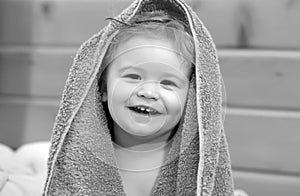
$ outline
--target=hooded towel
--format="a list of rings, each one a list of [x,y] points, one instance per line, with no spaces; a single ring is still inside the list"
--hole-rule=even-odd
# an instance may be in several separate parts
[[[180,0],[137,0],[115,18],[126,23],[130,23],[131,19],[145,12],[162,12],[184,23],[188,26],[194,41],[195,49],[195,64],[189,87],[187,100],[180,128],[173,137],[173,142],[165,160],[165,164],[161,168],[152,191],[152,195],[172,196],[170,195],[227,196],[233,195],[233,186],[229,154],[225,135],[223,130],[222,113],[221,78],[215,46],[209,33],[198,17],[187,4]],[[103,58],[112,39],[118,32],[121,23],[111,21],[108,25],[84,43],[80,48],[74,60],[65,86],[59,111],[54,126],[48,162],[48,169],[44,192],[44,196],[61,195],[126,195],[117,167],[113,144],[106,117],[101,101],[98,82],[104,67],[102,63]]]

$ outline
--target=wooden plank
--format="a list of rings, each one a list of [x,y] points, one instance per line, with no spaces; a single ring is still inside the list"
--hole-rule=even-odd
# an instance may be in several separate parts
[[[31,43],[33,31],[33,26],[34,24],[32,20],[33,18],[33,6],[32,1],[7,1],[1,0],[0,3],[0,44],[26,44]]]
[[[289,108],[291,109],[296,108],[300,109],[300,91],[298,87],[300,83],[300,53],[297,51],[272,51],[250,50],[222,50],[219,52],[220,56],[220,66],[225,86],[227,104],[233,106],[237,106],[273,108]]]
[[[71,66],[75,53],[75,49],[59,48],[46,49],[48,48],[37,49],[29,47],[21,48],[20,47],[14,48],[7,48],[0,50],[0,93],[7,94],[33,96],[41,96],[60,97],[62,93],[65,82],[67,78],[69,69]]]
[[[0,142],[10,146],[11,147],[16,148],[26,143],[35,141],[39,141],[44,140],[49,141],[51,136],[53,127],[54,119],[58,110],[58,100],[44,100],[24,99],[16,97],[5,97],[7,98],[0,97]]]
[[[108,0],[102,0],[98,1],[92,0],[88,1],[71,1],[67,0],[59,1],[37,1],[35,4],[35,24],[37,25],[34,31],[35,42],[44,44],[73,45],[78,45],[100,30],[108,23],[105,18],[114,16],[128,6],[133,1],[115,0],[114,1]]]
[[[284,196],[282,195],[291,196],[300,196],[300,191],[299,189],[300,185],[300,176],[296,176],[280,175],[273,174],[255,173],[239,171],[233,171],[235,185],[235,189],[241,189],[245,191],[249,196]]]
[[[291,51],[232,50],[220,50],[220,65],[223,76],[226,96],[224,98],[228,105],[233,106],[275,108],[293,109],[300,108],[300,93],[297,84],[300,84],[300,53]],[[0,93],[31,96],[43,96],[60,97],[70,68],[77,48],[47,47],[12,47],[10,48],[4,47],[0,49]]]
[[[237,47],[241,44],[239,42],[240,24],[240,18],[242,14],[238,10],[241,0],[229,0],[225,1],[219,0],[212,0],[208,1],[202,0],[187,0],[187,1],[198,15],[208,29],[212,36],[216,45],[218,48],[233,47]]]
[[[300,37],[298,36],[300,33],[300,5],[299,1],[281,0],[229,0],[225,1],[219,0],[214,0],[204,1],[192,1],[192,5],[196,12],[203,20],[212,34],[218,47],[224,47],[263,48],[300,49]]]
[[[2,10],[3,20],[0,24],[2,33],[0,33],[0,43],[11,44],[25,44],[70,45],[74,45],[79,46],[82,42],[86,40],[91,36],[96,33],[108,23],[105,18],[114,16],[127,7],[132,1],[116,0],[94,0],[84,1],[80,0],[72,1],[66,0],[58,1],[54,0],[46,1],[41,0],[37,1],[33,0],[21,1],[15,1],[5,0],[0,2],[1,12]],[[23,30],[23,23],[30,25],[26,28],[29,36],[22,36]],[[14,21],[19,21],[20,25]],[[10,34],[13,30],[14,34]],[[14,18],[15,20],[8,20]]]
[[[272,48],[276,47],[279,48],[300,49],[300,36],[299,38],[300,30],[300,2],[296,0],[264,0],[263,2],[259,0],[248,0],[242,5],[246,10],[240,9],[244,12],[249,10],[249,19],[246,14],[243,21],[245,27],[248,34],[248,38],[249,42],[248,46],[263,48]]]
[[[77,46],[92,35],[100,30],[107,22],[103,19],[116,15],[130,4],[131,0],[116,0],[112,1],[108,0],[78,0],[74,1],[64,0],[37,1],[33,0],[23,1],[18,1],[2,0],[0,3],[0,12],[2,16],[0,22],[1,29],[0,38],[0,43],[27,44],[73,45]],[[225,1],[219,0],[187,0],[209,29],[218,47],[222,48],[227,47],[273,48],[296,49],[300,49],[300,22],[300,3],[297,1],[283,0],[266,0],[262,2],[258,0],[229,0]]]
[[[234,167],[270,171],[270,172],[274,171],[284,173],[295,173],[300,175],[300,154],[297,152],[300,147],[300,134],[299,130],[300,124],[300,111],[277,111],[241,109],[227,108],[226,112],[227,112],[224,125],[228,140],[230,152],[232,160],[232,164]]]

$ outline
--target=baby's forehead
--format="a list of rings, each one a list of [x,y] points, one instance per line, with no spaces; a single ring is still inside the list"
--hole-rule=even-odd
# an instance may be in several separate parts
[[[177,49],[171,41],[163,39],[156,39],[140,36],[136,36],[126,41],[119,43],[115,53],[112,61],[121,66],[132,66],[130,67],[137,66],[135,67],[146,65],[154,67],[155,64],[160,64],[162,71],[164,67],[169,67],[169,69],[176,69],[182,71],[186,73],[186,75],[190,75],[191,69],[193,64],[182,52],[177,50]],[[159,69],[160,67],[156,65],[156,69]]]

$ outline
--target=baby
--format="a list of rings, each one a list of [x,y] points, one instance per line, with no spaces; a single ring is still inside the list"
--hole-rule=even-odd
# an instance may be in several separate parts
[[[150,195],[152,189],[159,172],[159,168],[163,165],[164,158],[170,147],[169,142],[176,131],[182,116],[188,90],[192,64],[194,60],[194,47],[192,38],[185,30],[184,25],[175,20],[171,20],[164,15],[152,15],[140,17],[130,25],[126,25],[120,31],[114,39],[108,50],[104,59],[104,63],[108,66],[104,77],[101,91],[102,95],[102,100],[108,109],[106,113],[111,121],[111,131],[115,145],[116,155],[119,170],[123,180],[125,191],[129,195]]]
[[[181,0],[138,0],[133,3],[116,18],[110,18],[110,24],[83,44],[75,59],[66,84],[60,109],[55,122],[48,164],[48,176],[45,186],[44,195],[126,195],[130,196],[171,195],[233,195],[233,186],[230,162],[225,134],[223,130],[221,105],[221,78],[214,44],[203,24],[190,8]]]

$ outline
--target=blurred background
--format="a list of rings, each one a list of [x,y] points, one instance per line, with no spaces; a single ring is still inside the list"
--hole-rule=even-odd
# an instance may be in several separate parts
[[[225,128],[230,148],[236,188],[245,190],[250,196],[300,196],[300,46],[300,0],[187,0],[206,25],[213,37],[219,52],[220,60],[220,66],[225,86],[224,91],[226,113]],[[0,142],[15,149],[26,143],[37,141],[49,141],[55,117],[66,78],[76,52],[81,43],[100,30],[107,23],[104,19],[108,17],[113,17],[130,4],[132,0],[0,0]]]

